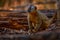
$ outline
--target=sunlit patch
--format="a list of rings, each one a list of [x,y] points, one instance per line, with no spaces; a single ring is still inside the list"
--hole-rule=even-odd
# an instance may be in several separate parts
[[[13,8],[8,9],[11,10],[13,10]]]

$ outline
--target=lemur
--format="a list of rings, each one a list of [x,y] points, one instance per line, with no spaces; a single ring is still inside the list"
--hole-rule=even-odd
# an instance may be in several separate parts
[[[55,13],[51,19],[50,19],[44,14],[38,11],[37,12],[37,7],[33,5],[29,5],[31,6],[28,8],[28,20],[29,28],[29,32],[37,32],[39,30],[44,30],[48,28],[52,23],[55,18],[56,18],[56,14]]]

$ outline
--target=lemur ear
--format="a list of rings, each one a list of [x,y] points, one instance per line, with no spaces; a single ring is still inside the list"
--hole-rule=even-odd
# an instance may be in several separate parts
[[[33,5],[30,5],[28,9],[28,12],[30,12],[37,9],[37,7]]]

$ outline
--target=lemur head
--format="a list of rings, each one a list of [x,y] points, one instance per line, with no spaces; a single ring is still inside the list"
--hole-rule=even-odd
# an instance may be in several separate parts
[[[31,12],[35,12],[37,9],[37,7],[33,5],[30,5],[30,7],[28,9],[29,14]]]

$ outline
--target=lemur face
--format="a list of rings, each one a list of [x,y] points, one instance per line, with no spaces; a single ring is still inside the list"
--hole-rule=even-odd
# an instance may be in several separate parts
[[[29,9],[28,7],[28,12],[31,13],[36,11],[37,10],[36,6],[32,5],[30,5]]]

